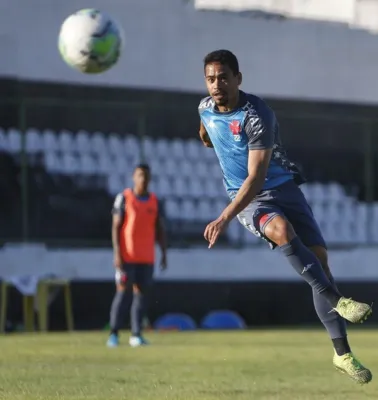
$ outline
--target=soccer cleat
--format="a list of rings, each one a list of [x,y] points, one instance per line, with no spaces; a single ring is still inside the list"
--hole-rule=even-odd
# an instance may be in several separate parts
[[[372,379],[372,374],[370,370],[363,366],[357,358],[351,353],[347,353],[341,356],[337,356],[336,351],[333,358],[333,364],[337,370],[341,372],[341,373],[345,373],[352,379],[357,383],[362,385],[369,383]]]
[[[131,347],[135,347],[144,346],[149,344],[148,341],[141,336],[131,336],[129,340],[129,344]]]
[[[337,305],[333,310],[337,312],[340,316],[352,323],[363,323],[372,313],[372,307],[365,303],[361,303],[348,298],[341,297]]]
[[[111,334],[108,339],[107,343],[107,347],[112,347],[110,348],[117,347],[119,344],[119,340],[117,335],[113,334]]]

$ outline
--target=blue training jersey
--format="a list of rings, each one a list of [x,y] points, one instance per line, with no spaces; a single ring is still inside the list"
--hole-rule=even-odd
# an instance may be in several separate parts
[[[202,99],[199,106],[199,114],[202,122],[210,138],[221,167],[227,192],[231,194],[239,189],[248,175],[248,158],[249,150],[262,149],[272,149],[272,155],[264,185],[262,190],[267,190],[278,186],[289,180],[294,179],[299,185],[305,181],[295,164],[288,159],[280,139],[278,122],[274,113],[263,100],[256,96],[240,91],[240,106],[229,112],[219,112],[213,99],[209,97]]]

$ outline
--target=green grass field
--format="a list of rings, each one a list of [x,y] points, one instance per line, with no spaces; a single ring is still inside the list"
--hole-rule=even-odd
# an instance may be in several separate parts
[[[126,346],[127,334],[122,335],[123,345],[116,349],[107,349],[104,344],[107,336],[105,332],[86,333],[20,334],[0,336],[0,399],[13,400],[87,399],[96,400],[126,399],[131,400],[223,400],[313,400],[317,399],[350,400],[378,399],[378,379],[363,387],[357,385],[348,378],[334,370],[332,364],[332,349],[325,332],[321,330],[260,330],[237,333],[150,333],[145,336],[154,344],[148,347],[133,349]],[[358,329],[351,332],[350,339],[356,353],[365,364],[378,373],[378,331]]]

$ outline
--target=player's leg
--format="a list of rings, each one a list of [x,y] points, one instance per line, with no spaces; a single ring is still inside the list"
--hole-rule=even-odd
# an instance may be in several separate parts
[[[238,216],[239,221],[248,229],[258,236],[268,241],[272,248],[279,246],[283,253],[299,275],[304,279],[319,293],[327,299],[332,306],[336,306],[341,296],[334,290],[319,261],[316,257],[301,241],[285,216],[283,210],[277,206],[275,199],[276,191],[267,191],[256,200],[250,203]]]
[[[339,314],[334,312],[327,301],[315,292],[313,293],[314,305],[319,318],[327,330],[333,343],[334,351],[333,363],[336,368],[342,372],[346,373],[358,383],[363,384],[370,382],[372,379],[371,371],[361,364],[361,363],[354,355],[351,350],[347,337],[347,331],[346,322]],[[321,263],[324,271],[325,271],[336,291],[338,289],[332,276],[328,263],[328,257],[327,250],[321,246],[311,246],[310,249],[317,257]]]
[[[319,318],[325,327],[332,341],[334,348],[334,354],[333,363],[339,370],[346,373],[357,382],[361,384],[370,382],[372,378],[371,372],[361,364],[351,351],[347,338],[346,321],[341,316],[339,312],[335,312],[333,308],[326,299],[313,289],[313,295],[314,305]],[[342,296],[337,287],[333,278],[328,262],[328,256],[325,242],[318,225],[315,220],[311,209],[301,191],[296,187],[291,190],[291,195],[286,195],[286,202],[281,197],[281,203],[284,204],[284,210],[287,217],[290,221],[296,232],[306,246],[315,254],[334,289]],[[356,304],[356,307],[362,306],[363,308],[370,309],[369,305],[364,305],[342,297],[338,305],[346,309]]]
[[[316,222],[313,217],[312,212],[304,198],[302,192],[295,186],[289,186],[265,192],[247,206],[238,216],[240,222],[251,231],[269,242],[272,248],[279,246],[282,252],[298,274],[321,296],[325,298],[333,309],[344,318],[353,323],[362,322],[371,314],[371,307],[367,304],[342,297],[334,287],[325,273],[319,260],[307,247],[311,245],[325,245]],[[299,223],[298,216],[302,217],[300,223],[305,219],[309,226],[303,229],[298,236],[289,219]]]
[[[110,313],[110,335],[107,342],[108,347],[114,347],[118,346],[119,342],[119,330],[121,327],[126,313],[127,303],[127,292],[126,294],[128,276],[126,272],[116,271],[115,279],[116,281],[116,292],[112,302]]]
[[[153,273],[153,265],[138,265],[136,271],[136,280],[133,286],[133,299],[131,309],[131,336],[129,342],[130,346],[135,347],[148,344],[148,343],[142,334],[143,323],[143,319],[145,314],[146,302],[146,296],[151,285]]]
[[[350,352],[350,347],[347,339],[346,322],[338,313],[334,312],[328,301],[321,296],[320,297],[316,291],[313,292],[313,297],[315,309],[320,320],[325,327],[333,343],[336,352],[340,356]],[[328,264],[328,257],[327,250],[322,246],[317,245],[309,247],[309,248],[316,256],[319,260],[325,273],[328,277],[335,290],[340,293],[336,285]]]
[[[319,227],[314,217],[313,213],[302,192],[294,183],[289,183],[280,190],[277,195],[277,200],[281,207],[287,219],[291,224],[295,231],[298,237],[305,246],[310,247],[315,246],[326,249],[326,244]],[[333,310],[337,312],[340,316],[353,323],[362,323],[372,312],[371,307],[367,304],[348,299],[342,296],[336,304],[331,303]],[[325,268],[325,273],[331,277],[328,264],[324,259],[322,267]],[[340,296],[339,292],[335,287],[334,282],[330,282],[334,292]],[[318,249],[318,257],[325,257]]]
[[[342,296],[333,288],[329,279],[323,269],[320,262],[313,252],[308,249],[297,235],[293,227],[283,214],[278,212],[271,212],[267,214],[266,210],[262,209],[261,217],[255,223],[260,231],[272,242],[277,245],[298,274],[312,287],[315,292],[326,299],[334,309]]]

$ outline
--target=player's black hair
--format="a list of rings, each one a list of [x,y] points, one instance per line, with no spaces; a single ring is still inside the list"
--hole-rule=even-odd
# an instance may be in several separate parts
[[[221,64],[229,66],[229,67],[235,76],[239,73],[239,65],[237,57],[230,51],[229,50],[225,50],[221,49],[223,50],[217,50],[210,53],[205,56],[204,61],[204,70],[209,63],[217,62]]]
[[[150,167],[147,163],[139,163],[141,164],[137,164],[134,169],[134,173],[137,169],[140,169],[146,172],[146,173],[150,173],[151,172]]]

